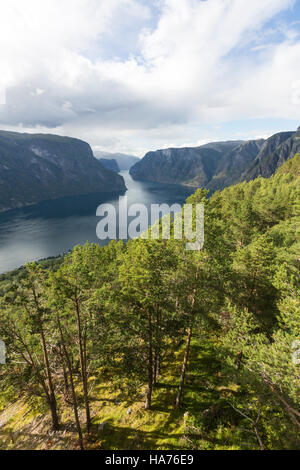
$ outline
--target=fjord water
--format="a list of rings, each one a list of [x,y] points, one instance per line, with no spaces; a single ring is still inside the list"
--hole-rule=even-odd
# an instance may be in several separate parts
[[[103,203],[109,203],[114,205],[118,214],[119,194],[108,194],[100,193],[90,195],[70,197],[52,201],[48,201],[32,206],[0,214],[0,274],[15,269],[29,262],[65,253],[76,245],[88,242],[104,244],[108,243],[97,239],[96,228],[100,218],[96,216],[97,207]],[[121,172],[125,180],[127,189],[128,206],[137,203],[145,204],[150,211],[151,204],[183,204],[186,198],[194,191],[185,187],[138,181],[134,181],[127,171]]]

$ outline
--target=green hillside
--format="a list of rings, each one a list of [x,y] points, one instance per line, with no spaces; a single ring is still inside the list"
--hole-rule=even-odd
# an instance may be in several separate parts
[[[7,449],[212,449],[300,449],[300,366],[299,362],[300,312],[300,155],[289,160],[269,179],[259,178],[218,191],[209,199],[206,190],[200,189],[188,199],[189,204],[205,204],[205,242],[202,251],[186,251],[185,240],[132,240],[127,244],[111,242],[109,246],[87,245],[77,247],[60,262],[28,265],[26,269],[0,278],[0,336],[7,346],[7,364],[0,366],[0,449]]]

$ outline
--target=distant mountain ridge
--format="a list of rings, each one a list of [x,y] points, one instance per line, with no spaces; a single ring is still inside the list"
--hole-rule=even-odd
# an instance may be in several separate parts
[[[289,159],[293,157],[295,154],[300,152],[300,128],[295,132],[283,132],[275,134],[266,140],[260,152],[255,160],[243,176],[244,179],[249,180],[253,179],[259,176],[269,177],[281,166]]]
[[[266,140],[261,139],[242,141],[212,142],[199,147],[173,148],[149,152],[136,164],[130,170],[131,176],[135,179],[171,184],[180,184],[195,187],[205,187],[213,191],[244,181],[248,181],[259,176],[269,177],[284,163],[300,151],[300,128],[295,132],[283,132],[275,134]]]
[[[119,167],[120,171],[128,170],[135,164],[141,160],[138,157],[121,153],[111,153],[103,151],[94,151],[94,154],[96,158],[102,161],[103,159],[110,160],[115,159]]]
[[[236,149],[244,145],[243,141],[230,141],[226,142],[215,142],[192,148],[174,148],[156,151],[147,153],[144,158],[131,168],[130,173],[134,179],[138,179],[150,181],[156,181],[161,183],[182,184],[194,187],[205,186],[206,188],[216,175],[220,175],[222,168],[225,164],[222,160],[223,155],[231,154]],[[257,149],[255,156],[259,153]]]
[[[116,173],[120,172],[120,169],[118,164],[116,160],[114,159],[110,159],[100,158],[102,159],[98,159],[101,164],[107,169],[111,171],[118,172]]]
[[[242,143],[227,153],[222,154],[217,166],[216,171],[212,179],[208,183],[207,187],[212,190],[218,190],[240,181],[241,180],[241,176],[253,162],[261,150],[264,143],[264,139],[259,139],[257,140],[251,140]]]
[[[0,212],[37,203],[44,200],[56,199],[60,197],[101,192],[121,192],[126,190],[124,179],[119,175],[104,168],[98,160],[94,158],[91,148],[86,142],[73,138],[42,134],[24,134],[4,131],[0,131]]]

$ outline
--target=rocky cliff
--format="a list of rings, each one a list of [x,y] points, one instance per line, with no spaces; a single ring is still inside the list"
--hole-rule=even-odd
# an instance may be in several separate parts
[[[137,179],[167,183],[182,184],[195,187],[204,186],[209,188],[218,189],[232,183],[254,160],[259,152],[263,141],[252,141],[248,142],[238,141],[229,141],[227,142],[215,142],[194,148],[174,148],[147,153],[143,159],[131,168],[130,173],[133,178]]]
[[[239,181],[242,175],[255,160],[261,149],[264,143],[263,138],[258,140],[252,140],[244,142],[228,152],[222,153],[213,178],[209,181],[207,187],[212,190],[218,190],[231,185]]]
[[[297,132],[282,132],[275,135],[266,140],[262,139],[245,141],[213,142],[200,147],[190,148],[173,148],[147,153],[144,158],[130,169],[130,173],[134,179],[186,185],[197,187],[205,187],[214,191],[239,182],[253,179],[259,176],[269,177],[287,160],[300,152],[300,127]]]
[[[120,170],[119,166],[116,160],[114,159],[106,159],[102,158],[104,159],[99,159],[100,163],[107,169],[111,171],[113,171],[118,173]]]
[[[292,158],[295,154],[300,152],[300,128],[298,128],[297,132],[283,132],[275,134],[266,140],[256,159],[246,172],[242,175],[242,179],[246,180],[250,180],[260,176],[269,177],[282,165],[290,158]]]
[[[94,158],[91,148],[86,142],[73,138],[42,134],[24,134],[0,131],[0,211],[7,210],[33,204],[41,201],[59,198],[65,196],[103,192],[120,192],[126,190],[123,178],[119,175],[104,168],[98,160]]]

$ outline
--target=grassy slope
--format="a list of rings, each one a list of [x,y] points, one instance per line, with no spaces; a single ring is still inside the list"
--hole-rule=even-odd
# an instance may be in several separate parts
[[[222,365],[216,340],[198,337],[193,340],[182,409],[176,412],[173,407],[177,389],[177,383],[173,378],[179,376],[180,367],[184,345],[165,364],[162,375],[153,395],[153,407],[151,411],[144,410],[144,389],[140,389],[136,396],[130,396],[115,390],[112,383],[108,379],[99,384],[94,377],[90,377],[90,394],[92,398],[92,412],[94,431],[90,439],[86,444],[86,448],[111,450],[122,449],[136,450],[143,449],[172,450],[197,448],[202,449],[236,449],[237,436],[234,429],[235,415],[231,410],[227,416],[224,406],[227,397],[233,394],[237,387],[228,383],[222,373]],[[62,413],[62,431],[54,435],[48,434],[50,418],[41,401],[21,397],[12,399],[8,392],[7,397],[2,396],[2,412],[0,412],[0,449],[76,449],[77,443],[72,408],[60,400],[60,409]],[[199,429],[196,424],[201,416],[205,416],[205,429]],[[99,423],[109,422],[104,431],[99,431]],[[83,408],[80,408],[81,421],[85,422]],[[219,409],[223,409],[223,416],[219,416]],[[126,413],[131,408],[131,414]],[[6,403],[11,400],[11,404]]]

